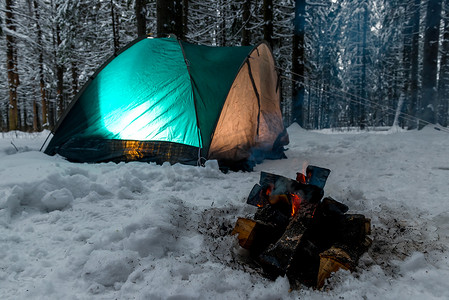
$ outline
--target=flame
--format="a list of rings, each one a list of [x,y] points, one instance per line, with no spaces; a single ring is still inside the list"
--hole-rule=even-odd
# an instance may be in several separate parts
[[[300,207],[301,203],[301,198],[296,194],[291,194],[291,199],[292,209],[291,216],[294,216],[298,211]]]
[[[297,181],[303,184],[306,184],[306,179],[305,175],[301,173],[297,173],[296,181]]]
[[[303,184],[307,184],[310,178],[309,177],[310,174],[307,174],[308,161],[304,161],[302,167],[302,171],[296,173],[296,181],[297,181]],[[305,174],[307,175],[304,175]]]
[[[309,165],[308,161],[304,161],[302,167],[302,173],[305,174],[306,174],[307,166]]]
[[[261,198],[269,201],[270,196],[274,187],[271,183],[270,185],[267,186],[265,191],[262,190],[260,193]],[[258,208],[262,207],[266,206],[265,205],[265,201],[257,204],[256,204]]]
[[[268,196],[270,195],[272,191],[274,186],[271,184],[269,185],[268,185],[266,190],[265,195]]]

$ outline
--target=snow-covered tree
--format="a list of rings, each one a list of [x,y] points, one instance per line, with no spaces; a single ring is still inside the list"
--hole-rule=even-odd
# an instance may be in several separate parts
[[[15,2],[12,0],[5,0],[5,27],[6,35],[5,33],[6,41],[6,66],[8,81],[9,104],[8,115],[8,130],[18,130],[20,125],[19,119],[18,96],[17,92],[19,84],[19,76],[17,64],[18,64],[17,58],[18,52],[16,34],[17,25],[15,17]]]

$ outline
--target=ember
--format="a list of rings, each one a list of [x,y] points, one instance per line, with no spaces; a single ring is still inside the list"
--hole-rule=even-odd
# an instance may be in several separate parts
[[[291,216],[295,216],[296,212],[299,210],[301,202],[301,200],[299,196],[295,194],[290,194],[291,202],[292,209]]]
[[[329,197],[322,199],[324,194],[323,189],[331,170],[309,165],[306,170],[306,176],[301,173],[297,173],[296,180],[273,174],[262,172],[259,183],[254,186],[249,195],[247,203],[258,207],[253,220],[239,217],[232,234],[238,234],[239,244],[250,252],[251,256],[263,269],[265,275],[273,279],[279,276],[287,276],[293,289],[303,285],[322,288],[327,278],[334,272],[341,268],[354,271],[360,256],[368,249],[372,241],[368,236],[370,232],[370,220],[361,215],[355,214],[345,214],[349,210],[347,206]]]

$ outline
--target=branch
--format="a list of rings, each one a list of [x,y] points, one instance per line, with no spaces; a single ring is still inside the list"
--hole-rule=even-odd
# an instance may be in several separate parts
[[[323,7],[327,7],[330,5],[323,3],[316,3],[306,2],[307,7],[308,6]]]

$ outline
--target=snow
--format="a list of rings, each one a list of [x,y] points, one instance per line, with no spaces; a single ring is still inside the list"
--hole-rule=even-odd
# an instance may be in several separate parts
[[[0,299],[299,299],[449,299],[449,187],[447,180],[449,173],[449,134],[429,127],[420,131],[344,132],[320,131],[306,131],[293,124],[288,130],[291,142],[285,160],[266,161],[250,173],[239,172],[221,173],[215,161],[210,161],[204,168],[180,165],[132,163],[73,164],[58,156],[50,157],[38,151],[48,133],[36,134],[9,133],[0,135]],[[372,219],[373,245],[361,259],[356,272],[340,271],[330,278],[324,290],[318,291],[307,288],[289,292],[289,280],[281,277],[273,281],[264,278],[250,267],[246,251],[238,246],[236,237],[229,235],[238,217],[252,215],[256,209],[244,203],[252,186],[258,182],[261,170],[293,178],[309,164],[332,169],[324,193],[348,205],[351,213],[361,213]]]

